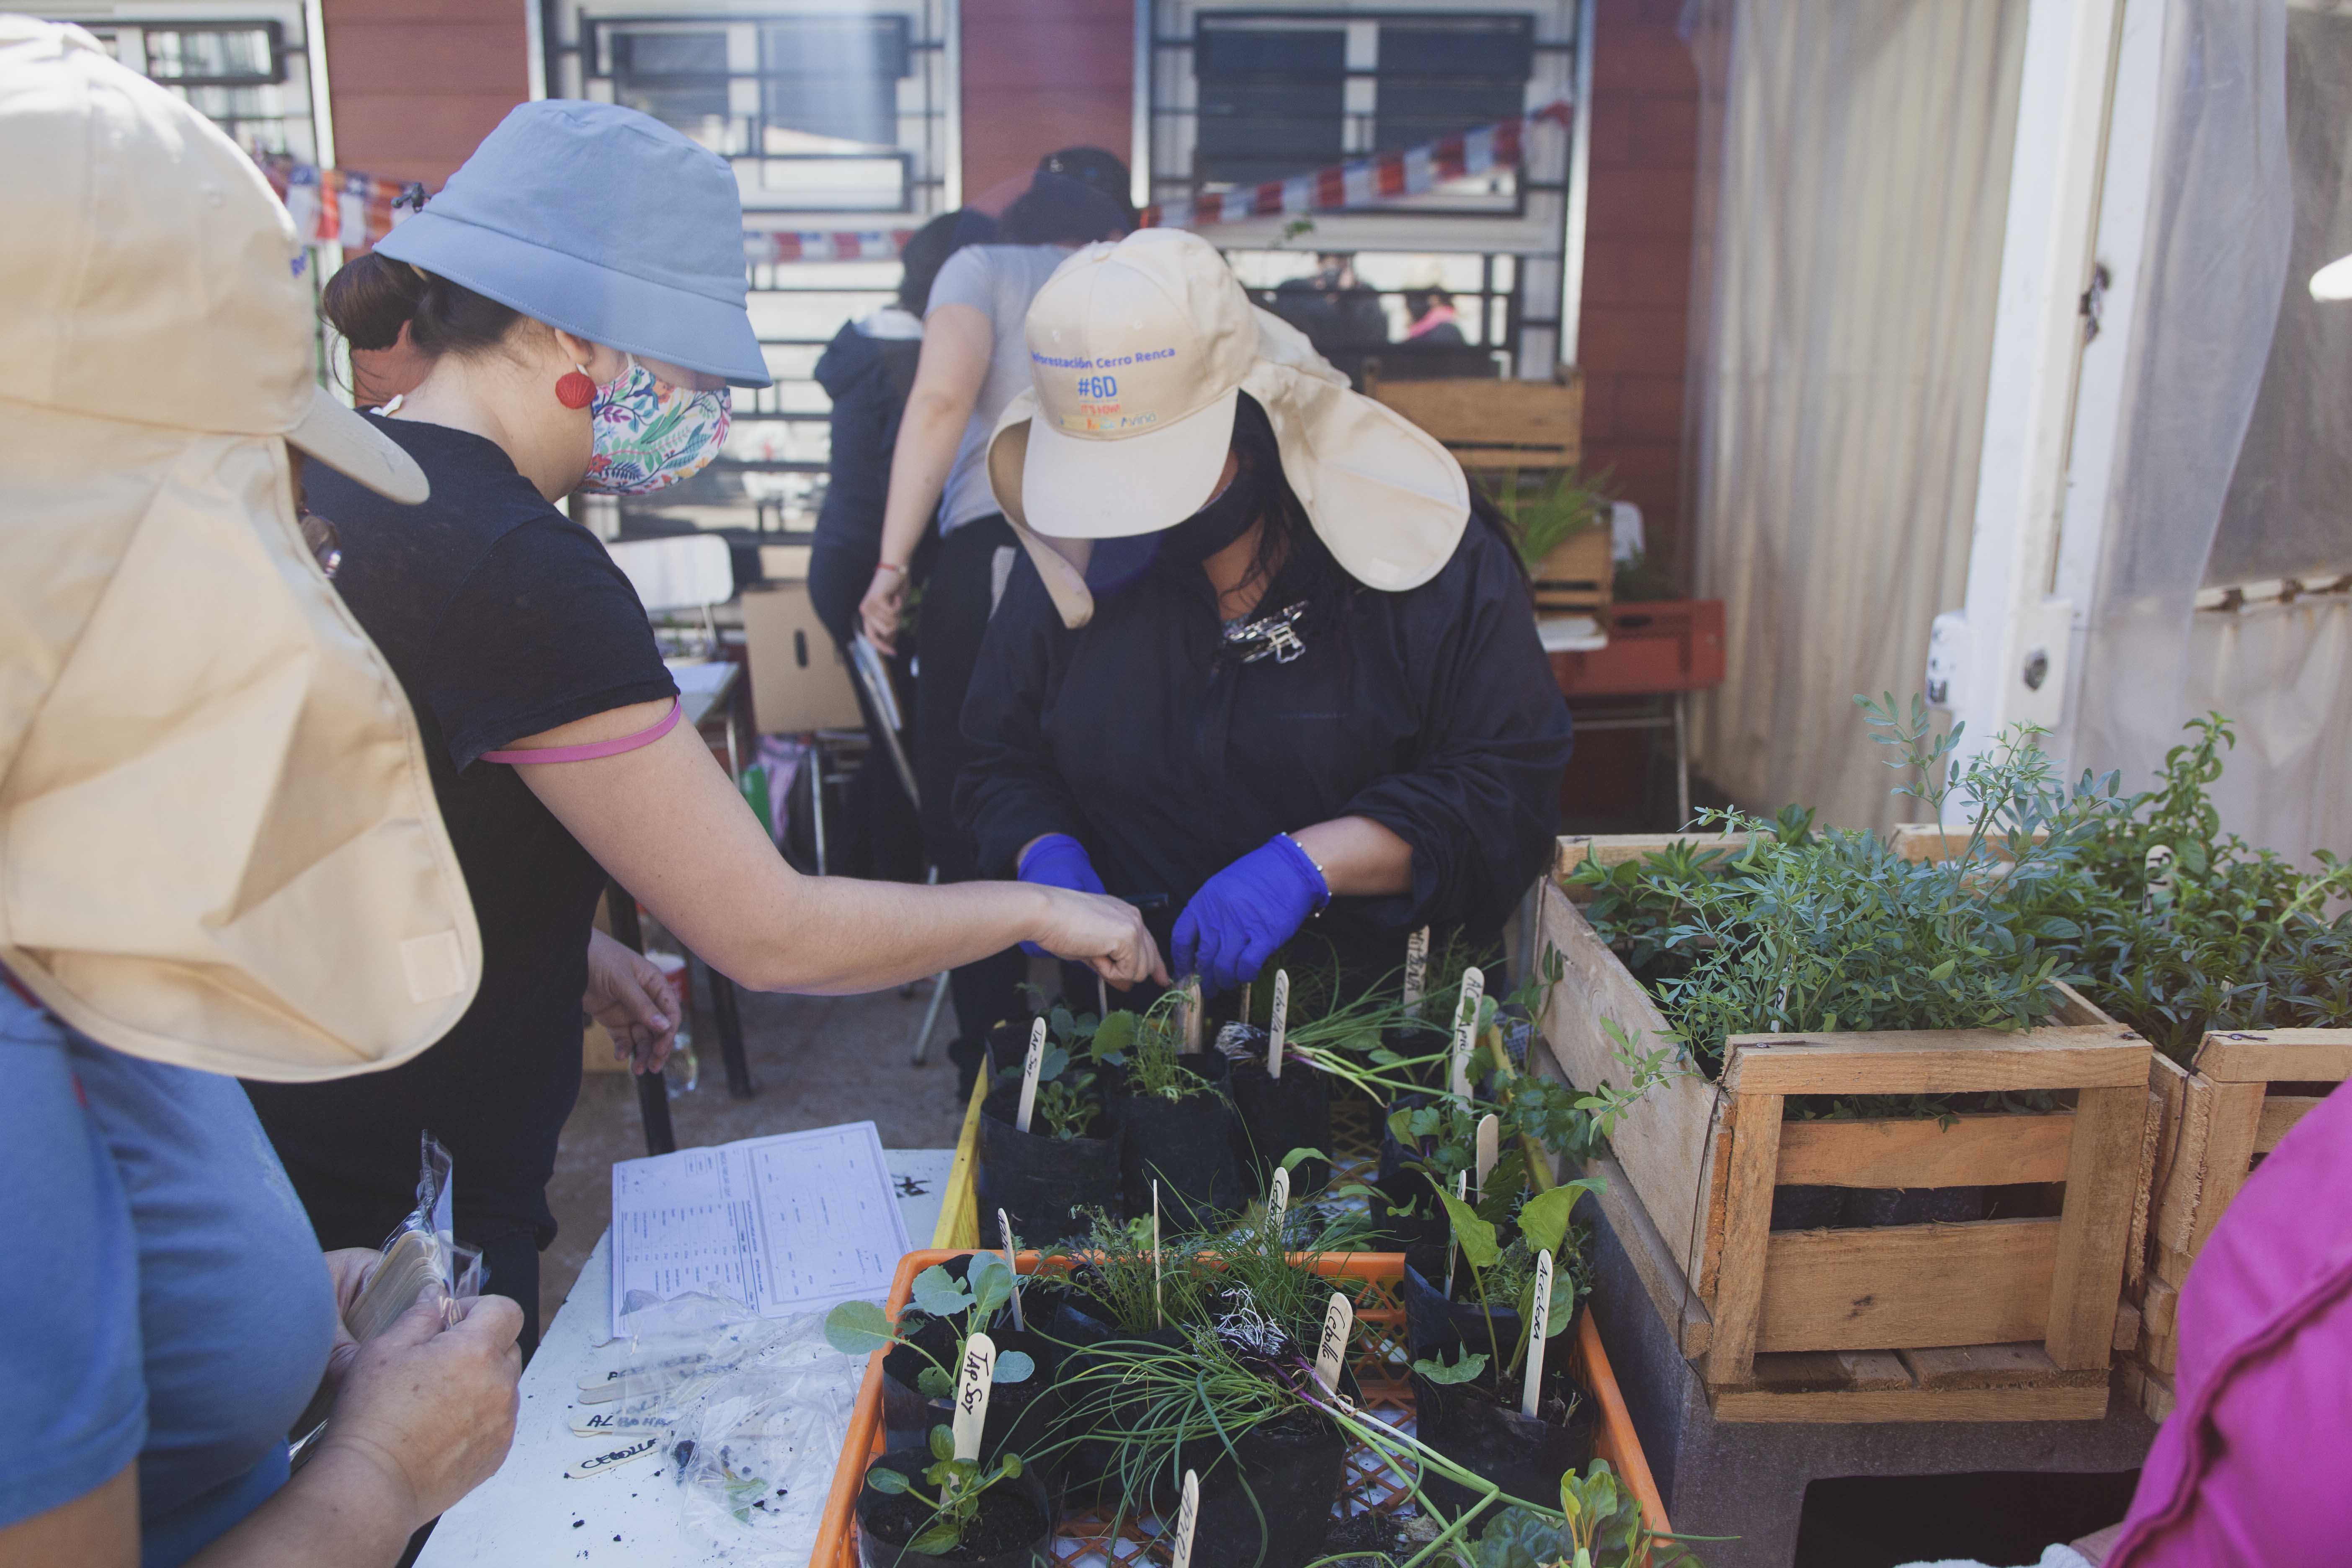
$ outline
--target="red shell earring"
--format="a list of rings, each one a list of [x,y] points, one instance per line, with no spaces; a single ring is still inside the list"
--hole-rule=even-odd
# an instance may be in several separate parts
[[[554,388],[556,398],[566,407],[574,409],[586,408],[594,397],[595,384],[580,367],[559,377]]]

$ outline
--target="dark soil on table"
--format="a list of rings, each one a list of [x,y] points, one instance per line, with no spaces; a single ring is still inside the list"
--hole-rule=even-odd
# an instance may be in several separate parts
[[[1015,1552],[1036,1542],[1045,1531],[1048,1521],[1032,1500],[1006,1485],[983,1493],[978,1511],[958,1546],[929,1555],[949,1562],[978,1562]],[[890,1497],[871,1507],[866,1523],[874,1536],[892,1546],[902,1546],[930,1524],[933,1510],[930,1506],[911,1495]]]

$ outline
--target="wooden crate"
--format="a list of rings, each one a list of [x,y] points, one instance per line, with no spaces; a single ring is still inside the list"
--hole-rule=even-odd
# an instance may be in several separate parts
[[[2124,1383],[2152,1419],[2164,1419],[2173,1406],[2179,1293],[2192,1263],[2252,1169],[2325,1097],[2305,1091],[2306,1086],[2333,1085],[2352,1078],[2352,1028],[2208,1032],[2188,1070],[2159,1054],[2151,1059],[2149,1083],[2159,1114],[2146,1245],[2131,1258],[2125,1294],[2137,1315],[2137,1333],[2126,1362]]]
[[[2021,1034],[1978,1030],[1735,1037],[1719,1084],[1688,1074],[1654,1087],[1618,1122],[1603,1205],[1685,1355],[1699,1363],[1717,1419],[1770,1421],[2090,1419],[2105,1414],[2111,1352],[2137,1323],[2118,1307],[2126,1259],[2145,1222],[2146,1173],[2156,1155],[2148,1045],[2071,992],[2058,1023]],[[1537,890],[1538,944],[1559,951],[1566,970],[1548,1004],[1536,1065],[1576,1084],[1624,1079],[1609,1022],[1651,1050],[1670,1030],[1655,1005],[1552,879]],[[1770,1232],[1771,1190],[1783,1184],[1887,1188],[2063,1182],[2059,1216],[1844,1230]],[[1967,1115],[1946,1126],[1933,1120],[1783,1121],[1789,1095],[1955,1093],[2028,1089],[2073,1091],[2074,1109],[2052,1114]],[[1591,853],[1607,864],[1653,851],[1666,838],[1562,840],[1561,869]],[[1683,836],[1688,841],[1740,847],[1716,836]]]
[[[1531,585],[1537,610],[1546,613],[1601,613],[1610,605],[1613,579],[1612,535],[1608,526],[1598,524],[1581,531],[1551,548],[1531,574]]]
[[[1572,374],[1559,382],[1465,378],[1372,381],[1367,394],[1401,414],[1453,450],[1465,468],[1477,473],[1536,472],[1574,467],[1580,458],[1583,393],[1580,378]]]

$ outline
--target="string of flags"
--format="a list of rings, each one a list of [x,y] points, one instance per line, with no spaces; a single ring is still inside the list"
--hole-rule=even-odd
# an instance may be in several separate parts
[[[354,255],[372,247],[424,200],[424,185],[309,164],[282,154],[255,153],[255,161],[292,216],[299,236],[309,244],[339,244]]]
[[[1397,197],[1424,194],[1443,183],[1520,165],[1529,128],[1544,122],[1567,124],[1572,106],[1563,99],[1520,116],[1427,143],[1249,187],[1166,202],[1144,209],[1142,226],[1193,228],[1251,217],[1360,208]],[[302,239],[311,244],[339,244],[353,255],[372,247],[427,198],[423,184],[308,164],[283,154],[256,153],[255,161],[287,207]],[[897,259],[914,230],[902,229],[862,231],[746,231],[745,258],[750,265]]]
[[[1143,212],[1142,226],[1191,228],[1256,216],[1301,214],[1374,205],[1384,200],[1426,193],[1442,183],[1517,166],[1523,161],[1528,129],[1541,122],[1568,124],[1573,106],[1564,99],[1521,116],[1440,139],[1419,147],[1384,153],[1254,186],[1157,204]]]
[[[885,231],[837,232],[745,231],[744,248],[747,261],[754,265],[829,261],[896,260],[913,234],[911,228]]]

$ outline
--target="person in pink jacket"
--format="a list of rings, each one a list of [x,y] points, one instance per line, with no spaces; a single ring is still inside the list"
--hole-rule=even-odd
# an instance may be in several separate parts
[[[2184,1283],[2179,1308],[2178,1405],[2152,1447],[2125,1525],[2103,1568],[2319,1568],[2352,1563],[2352,1088],[2347,1086],[2308,1114],[2258,1168],[2221,1219]]]

